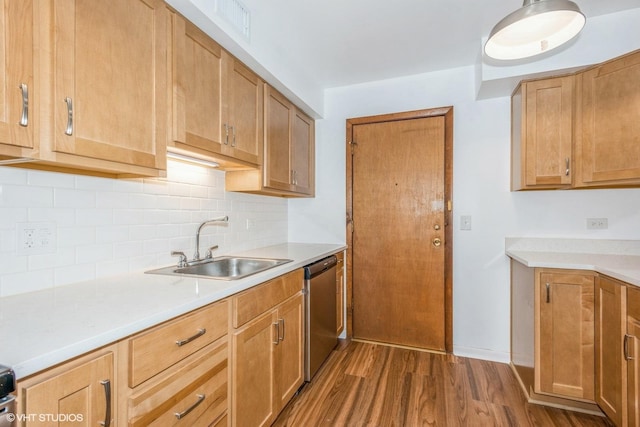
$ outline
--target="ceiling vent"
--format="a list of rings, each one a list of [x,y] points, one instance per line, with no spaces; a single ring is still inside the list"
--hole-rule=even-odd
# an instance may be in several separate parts
[[[247,7],[237,0],[216,0],[216,13],[230,23],[234,29],[236,29],[248,42],[250,39],[250,12]]]

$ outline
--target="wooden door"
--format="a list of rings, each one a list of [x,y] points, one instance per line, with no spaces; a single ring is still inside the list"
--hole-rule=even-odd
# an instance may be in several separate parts
[[[256,426],[269,425],[275,415],[273,406],[274,394],[275,343],[278,339],[276,330],[277,320],[274,312],[269,312],[250,323],[246,326],[234,333],[231,361],[233,365],[231,403],[232,401],[232,424],[236,426]]]
[[[223,51],[224,69],[223,79],[224,83],[223,102],[225,107],[223,119],[223,125],[227,125],[228,139],[224,136],[226,143],[223,147],[224,153],[232,157],[257,166],[261,164],[261,158],[263,142],[263,82],[257,75],[228,53]]]
[[[551,272],[541,272],[536,282],[537,294],[536,300],[537,312],[535,319],[535,340],[538,344],[535,348],[535,393],[549,393],[564,397],[594,400],[594,276],[586,274]]]
[[[513,105],[514,115],[522,109],[522,115],[513,122],[521,125],[513,127],[513,173],[519,175],[513,177],[513,189],[542,188],[559,188],[571,186],[573,126],[573,93],[574,79],[572,75],[523,83],[520,89],[523,93],[519,96],[514,96],[513,103],[517,104],[521,98],[522,106]]]
[[[37,104],[35,97],[33,58],[34,54],[33,35],[33,0],[20,1],[8,0],[0,0],[0,157],[6,155],[22,157],[30,155],[30,149],[34,147],[34,138],[35,112]]]
[[[173,118],[172,129],[172,138],[178,148],[184,148],[179,144],[185,144],[190,149],[194,148],[202,154],[213,153],[221,153],[223,140],[222,139],[222,48],[194,25],[173,12],[171,17],[173,38],[171,47],[172,61],[172,85],[171,92],[173,100],[172,111]]]
[[[289,191],[293,190],[292,183],[291,146],[291,131],[292,109],[294,108],[286,98],[270,86],[266,86],[265,97],[265,162],[264,166],[265,170],[265,186],[270,188]]]
[[[149,168],[166,169],[166,131],[167,113],[166,70],[167,8],[162,0],[126,0],[92,1],[64,0],[53,2],[54,37],[53,42],[54,70],[52,107],[54,111],[55,135],[53,151]]]
[[[96,426],[101,423],[116,418],[110,413],[116,402],[115,396],[113,357],[113,353],[108,353],[95,359],[25,389],[25,414],[48,414],[59,419],[59,422],[51,422],[46,425],[65,426],[69,425]],[[37,418],[27,420],[26,426],[35,425],[42,425],[42,421]],[[67,420],[62,416],[78,414],[78,419]],[[107,384],[110,388],[110,394],[107,390]]]
[[[627,329],[623,348],[627,366],[627,399],[628,425],[634,427],[640,427],[640,290],[633,286],[627,286]]]
[[[627,387],[627,368],[624,353],[623,343],[627,325],[626,306],[626,286],[604,276],[599,276],[596,280],[596,305],[595,332],[596,350],[595,354],[596,370],[596,402],[607,416],[618,426],[626,425],[627,417],[626,397]]]
[[[356,338],[445,351],[445,219],[445,116],[436,116],[358,124],[353,126],[352,187],[353,250],[353,334]]]
[[[276,382],[275,408],[276,413],[285,406],[304,382],[304,316],[303,311],[304,297],[300,294],[279,306],[277,312],[277,316],[279,323],[279,343],[276,347],[277,354],[275,378]]]
[[[294,187],[294,191],[298,193],[310,195],[314,195],[315,167],[315,150],[314,146],[315,132],[315,125],[313,120],[297,108],[294,108],[291,136],[291,165],[293,172],[292,180]]]
[[[634,183],[640,182],[640,121],[638,117],[640,104],[640,50],[586,71],[581,75],[582,82],[580,96],[582,114],[580,123],[577,127],[577,137],[576,142],[580,155],[582,170],[579,182],[580,186]]]

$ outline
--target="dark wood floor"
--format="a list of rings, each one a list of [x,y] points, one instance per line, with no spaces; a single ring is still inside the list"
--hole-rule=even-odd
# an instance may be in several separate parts
[[[281,413],[273,426],[431,426],[611,426],[605,418],[536,405],[527,403],[509,366],[504,364],[454,356],[437,354],[359,342],[352,342],[339,345],[311,383],[306,385]]]

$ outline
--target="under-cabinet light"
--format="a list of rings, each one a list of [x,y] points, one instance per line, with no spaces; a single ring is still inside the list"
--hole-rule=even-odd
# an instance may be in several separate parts
[[[220,166],[219,163],[213,161],[200,158],[178,153],[172,152],[167,152],[167,158],[180,161],[199,165],[203,166],[216,168]]]

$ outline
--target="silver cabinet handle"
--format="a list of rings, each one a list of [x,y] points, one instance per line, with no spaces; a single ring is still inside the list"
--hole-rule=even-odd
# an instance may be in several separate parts
[[[198,400],[191,406],[185,410],[181,412],[178,412],[174,413],[174,414],[178,420],[179,420],[185,417],[199,405],[203,402],[206,397],[206,395],[202,394],[198,394],[196,395]]]
[[[275,338],[273,342],[273,344],[278,345],[280,341],[279,321],[272,324],[275,328]]]
[[[73,133],[73,105],[72,98],[68,97],[67,97],[63,100],[66,102],[67,106],[67,114],[68,112],[67,124],[65,132],[66,135],[71,136]]]
[[[570,159],[568,158],[565,159],[566,168],[565,175],[568,176],[570,175]]]
[[[548,283],[546,283],[546,303],[550,303],[550,284]]]
[[[229,125],[225,123],[224,125],[225,131],[225,139],[224,144],[227,145],[228,145],[229,139]]]
[[[279,341],[283,341],[285,337],[285,320],[283,319],[279,319],[278,323],[282,326],[281,329],[279,325],[278,329],[278,339]],[[280,336],[280,329],[282,333]]]
[[[231,126],[232,134],[232,141],[231,145],[232,147],[236,147],[236,137],[235,126]]]
[[[29,103],[28,86],[22,82],[19,87],[21,91],[22,95],[22,110],[19,125],[23,127],[28,127],[28,115]]]
[[[205,334],[206,332],[206,328],[202,328],[197,330],[199,331],[194,335],[185,339],[175,341],[176,345],[181,346],[186,344],[192,341]]]
[[[630,357],[629,353],[628,342],[629,338],[633,338],[633,336],[628,334],[625,334],[624,336],[623,347],[623,352],[625,360],[634,360],[634,357]]]
[[[105,417],[103,422],[100,422],[100,425],[104,427],[109,427],[111,422],[111,387],[110,380],[108,379],[99,382],[104,386],[106,406],[105,413]]]

